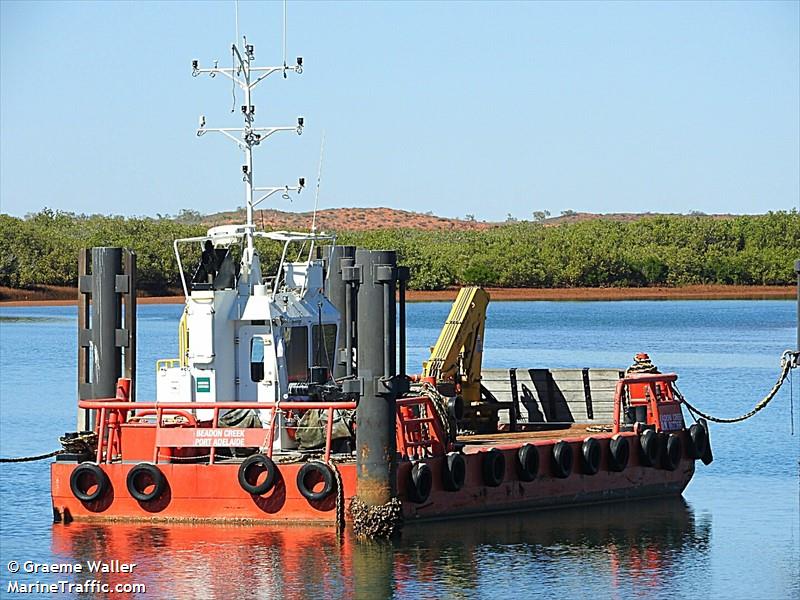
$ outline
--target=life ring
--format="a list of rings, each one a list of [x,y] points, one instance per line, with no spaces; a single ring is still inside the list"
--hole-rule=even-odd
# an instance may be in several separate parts
[[[92,502],[99,499],[107,492],[110,487],[110,482],[108,477],[104,471],[96,464],[92,463],[82,463],[75,468],[70,477],[70,488],[74,496],[79,500],[83,502]],[[92,486],[96,486],[93,492],[89,492]],[[89,480],[88,484],[85,482]]]
[[[626,468],[629,461],[630,451],[629,443],[627,437],[624,437],[617,434],[609,441],[609,466],[611,470],[619,472],[623,471]]]
[[[141,463],[134,466],[128,473],[126,481],[126,486],[131,496],[138,501],[143,502],[148,502],[158,498],[162,495],[166,488],[166,479],[163,473],[156,465],[149,463]],[[150,491],[144,491],[151,486]]]
[[[238,481],[243,490],[252,495],[263,495],[272,489],[275,483],[278,473],[278,469],[274,462],[271,458],[259,453],[251,456],[241,463],[238,472]],[[257,480],[261,472],[265,473],[265,477],[261,483],[251,483]]]
[[[520,447],[516,455],[517,463],[517,471],[520,480],[528,482],[534,480],[538,474],[539,466],[539,456],[538,449],[529,442]]]
[[[659,460],[661,456],[661,446],[658,434],[653,429],[647,429],[641,434],[639,439],[641,448],[641,461],[644,466],[648,466],[655,467],[659,464]]]
[[[594,438],[589,437],[584,440],[581,450],[583,471],[589,475],[594,475],[599,471],[602,452],[599,442]]]
[[[675,434],[670,434],[667,439],[664,454],[662,458],[662,464],[665,469],[672,471],[676,469],[679,465],[683,454],[682,443],[680,436]]]
[[[503,481],[505,474],[505,459],[504,454],[495,448],[492,448],[484,453],[482,461],[482,471],[484,484],[488,486],[495,487],[499,486]]]
[[[466,462],[463,454],[456,452],[450,452],[446,456],[442,466],[442,483],[444,488],[449,491],[458,491],[463,487],[466,476]]]
[[[571,474],[573,463],[573,455],[571,445],[562,440],[554,444],[552,453],[553,465],[553,472],[556,477],[562,478],[566,478]]]
[[[708,437],[706,429],[702,425],[695,423],[689,429],[688,448],[689,456],[693,459],[701,459],[706,453],[708,446]]]
[[[322,500],[332,493],[334,489],[334,475],[331,468],[327,464],[316,461],[305,463],[298,472],[296,481],[298,489],[305,498],[310,501],[318,501]],[[321,481],[323,485],[321,490],[314,491],[314,486]],[[313,477],[310,486],[308,480]]]
[[[410,474],[410,479],[408,489],[408,494],[411,500],[417,503],[423,503],[429,498],[432,488],[433,479],[431,469],[426,463],[418,462],[412,468]]]

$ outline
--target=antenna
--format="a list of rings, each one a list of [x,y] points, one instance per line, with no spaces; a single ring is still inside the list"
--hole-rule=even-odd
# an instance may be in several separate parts
[[[321,142],[320,155],[317,180],[316,184],[314,208],[313,212],[311,232],[312,234],[316,233],[316,219],[318,208],[319,193],[320,187],[322,166],[325,140],[325,131],[323,130]]]
[[[192,60],[192,75],[196,77],[201,74],[207,74],[212,77],[221,74],[232,80],[234,86],[238,85],[244,91],[244,103],[241,107],[244,123],[242,128],[205,128],[205,118],[202,119],[196,132],[198,138],[208,132],[220,133],[234,142],[245,153],[245,163],[241,167],[245,189],[246,223],[245,227],[246,245],[246,263],[250,263],[254,255],[253,235],[255,230],[253,215],[253,206],[280,190],[286,192],[294,190],[299,192],[304,186],[304,179],[300,178],[297,187],[284,186],[280,188],[253,188],[253,148],[275,133],[281,131],[295,132],[300,136],[304,126],[304,117],[298,117],[296,125],[271,127],[255,127],[255,106],[251,101],[253,89],[269,75],[280,72],[285,76],[288,71],[293,71],[298,74],[302,73],[303,58],[298,56],[296,64],[288,67],[285,63],[281,66],[259,67],[253,65],[255,57],[254,46],[244,37],[241,49],[238,41],[232,45],[231,50],[234,57],[234,65],[229,68],[219,67],[216,62],[212,68],[201,68],[198,60]],[[253,195],[256,190],[268,192],[254,203]],[[237,33],[238,37],[238,1],[237,3]]]
[[[235,38],[234,43],[238,45],[239,37],[239,0],[235,0]]]
[[[287,0],[283,0],[283,64],[285,69],[287,62],[287,53],[286,49],[287,45]],[[286,78],[286,73],[284,70],[284,78]]]

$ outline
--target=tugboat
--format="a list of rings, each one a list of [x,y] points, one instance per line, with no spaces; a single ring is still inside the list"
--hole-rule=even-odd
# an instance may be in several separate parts
[[[633,498],[680,495],[693,475],[697,458],[711,462],[708,427],[702,420],[687,428],[673,374],[660,374],[643,354],[630,370],[481,369],[488,293],[479,288],[462,288],[422,373],[407,374],[405,326],[407,269],[398,263],[396,251],[337,246],[335,236],[317,232],[259,231],[254,222],[254,207],[274,194],[299,193],[306,185],[302,177],[295,186],[254,187],[253,150],[274,132],[303,132],[304,118],[286,127],[256,127],[252,89],[271,74],[302,73],[302,57],[293,66],[256,67],[254,47],[245,38],[242,47],[233,44],[234,68],[204,67],[193,60],[192,75],[226,76],[244,91],[243,128],[208,128],[202,116],[196,134],[219,133],[233,140],[244,153],[246,223],[210,228],[205,236],[175,240],[174,247],[186,303],[178,328],[179,357],[157,361],[155,400],[136,400],[136,255],[120,248],[97,248],[80,253],[78,431],[62,439],[69,451],[59,455],[50,469],[54,520],[151,520],[349,524],[357,535],[382,537],[396,533],[404,522]],[[283,245],[277,268],[265,274],[259,247],[268,243]]]

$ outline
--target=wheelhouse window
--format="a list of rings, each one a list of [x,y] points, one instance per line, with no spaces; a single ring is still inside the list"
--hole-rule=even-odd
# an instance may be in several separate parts
[[[312,330],[312,345],[313,361],[315,366],[323,366],[332,371],[335,362],[334,356],[336,345],[337,328],[335,324],[325,324],[321,325],[313,325]],[[320,336],[320,329],[322,333]]]
[[[289,382],[301,382],[308,381],[308,372],[309,368],[308,361],[309,352],[308,341],[308,328],[304,326],[285,328],[284,338],[285,344],[285,351],[288,379]]]
[[[251,380],[254,382],[259,382],[264,380],[264,340],[260,337],[255,337],[251,339],[250,350],[250,366]]]

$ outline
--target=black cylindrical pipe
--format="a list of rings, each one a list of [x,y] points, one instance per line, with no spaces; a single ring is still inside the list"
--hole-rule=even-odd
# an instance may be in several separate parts
[[[395,338],[392,334],[395,327],[395,320],[391,318],[393,317],[391,308],[394,303],[394,287],[386,283],[383,286],[383,338],[384,342],[383,361],[383,374],[385,378],[390,378],[395,373],[394,346],[389,347],[389,341]]]
[[[343,266],[351,266],[355,255],[355,247],[335,245],[330,248],[327,257],[327,275],[325,283],[325,294],[338,311],[342,319],[337,335],[336,351],[333,367],[333,376],[337,379],[349,375],[346,362],[341,360],[344,355],[344,351],[347,346],[347,338],[353,331],[346,314],[346,306],[351,287],[343,280],[342,273]],[[352,351],[346,355],[352,357]]]
[[[399,364],[398,373],[402,376],[406,376],[406,280],[403,276],[398,278],[399,299],[398,303],[399,317],[398,315],[399,323],[398,327],[399,331]]]
[[[122,352],[116,341],[116,330],[121,328],[122,316],[121,302],[116,291],[116,279],[121,270],[122,248],[96,247],[91,250],[92,266],[91,316],[92,346],[92,389],[94,398],[115,398],[117,379],[122,376]]]
[[[394,366],[394,352],[396,340],[394,291],[396,279],[396,253],[392,251],[373,251],[358,248],[356,252],[356,266],[360,267],[361,279],[357,296],[358,308],[356,317],[357,331],[357,372],[363,389],[357,410],[357,465],[358,497],[366,504],[372,506],[384,505],[396,496],[396,400],[393,386]],[[390,300],[387,307],[386,296],[388,292]]]

